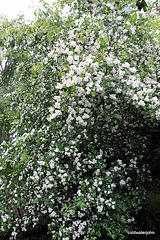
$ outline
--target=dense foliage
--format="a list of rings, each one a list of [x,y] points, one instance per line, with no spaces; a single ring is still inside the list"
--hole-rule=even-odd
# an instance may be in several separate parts
[[[109,236],[113,239],[123,239],[127,232],[134,228],[134,219],[145,197],[147,180],[151,180],[148,162],[149,154],[148,150],[149,136],[143,130],[159,126],[160,114],[160,103],[159,96],[160,78],[159,63],[160,59],[158,33],[153,34],[154,25],[149,16],[154,16],[148,7],[148,13],[138,12],[135,2],[131,5],[133,10],[128,14],[124,11],[126,0],[119,3],[115,1],[62,1],[50,7],[44,2],[45,10],[37,12],[37,20],[28,26],[23,20],[15,20],[16,25],[4,34],[6,20],[1,24],[1,47],[10,64],[14,63],[12,70],[13,76],[9,77],[11,84],[2,93],[1,102],[8,107],[3,118],[7,117],[10,124],[10,140],[3,141],[1,145],[2,155],[0,159],[0,216],[1,231],[11,230],[11,234],[15,239],[18,232],[26,231],[30,226],[35,226],[43,217],[48,218],[48,229],[54,239],[68,240],[73,239],[97,239],[104,235]],[[62,14],[61,10],[67,3],[71,8],[68,16]],[[21,209],[21,218],[16,215],[17,209]]]

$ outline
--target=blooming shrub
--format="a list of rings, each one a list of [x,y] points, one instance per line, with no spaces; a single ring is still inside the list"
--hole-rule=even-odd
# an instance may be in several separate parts
[[[23,61],[18,64],[19,84],[10,95],[12,102],[12,108],[21,113],[18,125],[13,128],[11,134],[17,134],[10,142],[3,142],[1,147],[4,152],[0,160],[1,177],[0,184],[1,193],[0,197],[1,231],[11,230],[11,234],[15,239],[18,232],[27,230],[30,225],[35,226],[42,217],[49,217],[48,229],[54,239],[97,239],[102,236],[109,236],[113,239],[123,239],[126,233],[133,228],[134,217],[140,208],[146,192],[145,188],[149,173],[147,162],[148,155],[147,150],[149,136],[144,133],[144,129],[158,124],[160,117],[159,84],[159,44],[150,33],[150,20],[141,14],[137,17],[136,10],[129,16],[122,11],[124,6],[112,1],[89,2],[79,1],[79,6],[73,5],[69,16],[61,16],[59,10],[52,11],[47,5],[46,12],[39,13],[40,18],[32,25],[33,29],[20,47],[23,55]],[[16,217],[15,206],[23,212],[21,218]],[[78,11],[71,11],[76,7]]]

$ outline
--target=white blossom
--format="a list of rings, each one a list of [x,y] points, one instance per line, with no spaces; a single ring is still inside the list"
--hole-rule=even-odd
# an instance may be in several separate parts
[[[97,207],[99,213],[101,213],[103,210],[103,205]]]
[[[121,186],[125,185],[127,183],[123,180],[122,180],[119,182]]]
[[[137,71],[138,70],[134,67],[130,67],[129,69],[132,73],[136,73]]]
[[[156,119],[159,120],[160,120],[160,109],[156,111]]]
[[[56,213],[54,210],[53,212],[51,212],[49,216],[54,218],[57,214]]]

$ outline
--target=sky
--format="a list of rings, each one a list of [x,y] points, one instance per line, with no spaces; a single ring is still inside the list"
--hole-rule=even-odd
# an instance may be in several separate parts
[[[38,2],[40,1],[38,0],[0,0],[0,16],[5,16],[9,19],[11,19],[16,18],[18,14],[24,14],[27,20],[33,20],[34,18],[34,10],[35,10],[37,6],[41,6],[43,4]],[[49,3],[51,5],[54,0],[45,0],[45,2]]]

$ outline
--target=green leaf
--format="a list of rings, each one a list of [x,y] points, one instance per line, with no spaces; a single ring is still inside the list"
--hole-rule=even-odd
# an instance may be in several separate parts
[[[85,209],[86,207],[86,205],[83,201],[80,205],[81,209]]]
[[[72,216],[75,214],[75,210],[73,209],[71,209],[70,212]]]
[[[105,39],[103,38],[99,38],[99,40],[101,44],[105,44]]]
[[[147,7],[145,5],[143,8],[144,12],[148,11],[147,10]]]
[[[84,43],[84,38],[82,36],[78,39],[83,43]]]
[[[143,6],[147,7],[148,6],[146,2],[146,1],[143,0]]]
[[[109,115],[104,118],[106,119],[104,120],[109,121],[111,117],[109,116],[111,115]]]
[[[135,13],[129,18],[134,22],[135,22],[137,18],[137,13]]]
[[[65,72],[63,72],[62,71],[61,76],[65,76]]]
[[[92,93],[91,91],[91,96],[94,97],[96,96],[96,92],[94,90]]]

